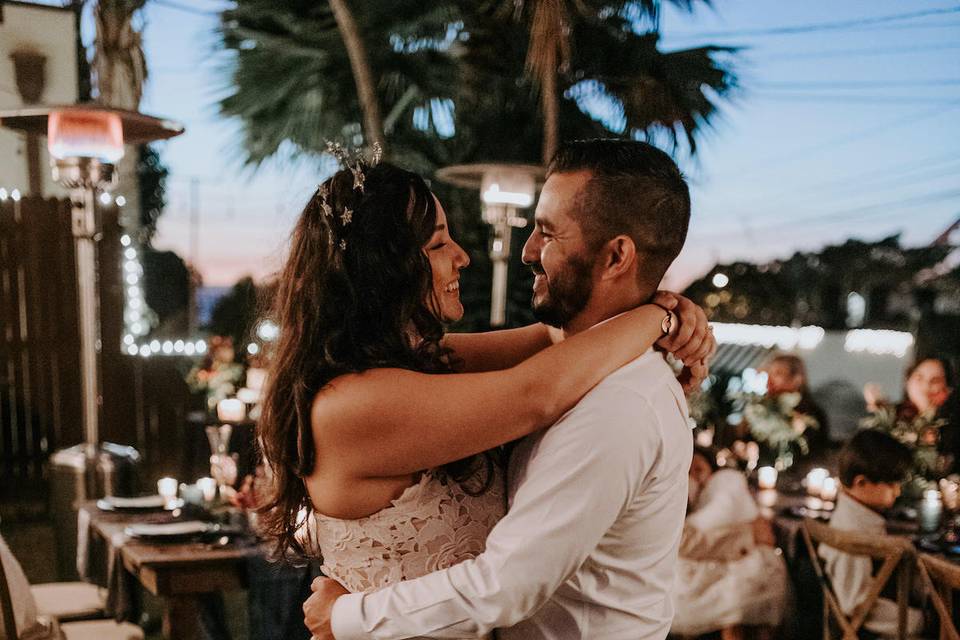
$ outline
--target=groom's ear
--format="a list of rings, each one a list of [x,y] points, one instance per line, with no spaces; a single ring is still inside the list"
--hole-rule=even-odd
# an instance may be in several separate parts
[[[618,235],[607,242],[604,247],[604,263],[602,279],[613,280],[628,275],[632,277],[637,261],[636,247],[633,239],[625,235]]]

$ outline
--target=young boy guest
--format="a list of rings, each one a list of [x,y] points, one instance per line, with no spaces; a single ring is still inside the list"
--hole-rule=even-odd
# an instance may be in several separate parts
[[[879,431],[865,430],[857,433],[842,449],[839,460],[840,478],[843,489],[839,496],[830,524],[832,528],[869,534],[885,535],[885,521],[881,512],[892,507],[900,492],[900,485],[905,478],[911,462],[910,450],[892,437]],[[873,563],[870,557],[850,555],[822,544],[818,553],[823,559],[842,609],[849,615],[865,599],[872,585],[873,575]],[[875,603],[864,626],[868,630],[885,637],[897,635],[897,604],[892,600],[882,597]],[[911,607],[908,611],[907,631],[909,635],[916,635],[922,630],[924,622],[923,612]]]

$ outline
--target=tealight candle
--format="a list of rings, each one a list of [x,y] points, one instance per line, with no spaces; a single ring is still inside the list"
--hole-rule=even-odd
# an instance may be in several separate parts
[[[245,406],[241,400],[234,398],[229,398],[220,401],[217,406],[217,412],[218,418],[221,422],[230,423],[235,423],[242,422],[246,415],[246,411]]]
[[[162,496],[168,503],[173,501],[177,496],[179,485],[177,479],[169,477],[165,477],[158,480],[157,484],[158,494]]]
[[[204,477],[197,480],[197,485],[203,493],[203,497],[206,502],[211,502],[215,499],[217,490],[217,483],[212,477]]]
[[[820,495],[823,500],[828,502],[832,502],[836,500],[838,492],[837,480],[831,477],[828,477],[824,479]]]
[[[696,434],[695,441],[698,446],[706,448],[709,448],[713,445],[714,433],[711,429],[703,429]]]
[[[806,485],[808,493],[813,496],[819,496],[822,491],[824,482],[829,475],[828,470],[821,468],[815,468],[808,473],[806,477]]]
[[[766,466],[758,469],[758,485],[760,489],[768,490],[775,489],[778,477],[778,471],[773,467]]]

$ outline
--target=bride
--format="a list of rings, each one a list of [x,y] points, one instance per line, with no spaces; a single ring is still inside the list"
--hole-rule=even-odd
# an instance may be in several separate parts
[[[420,176],[384,163],[371,166],[359,161],[336,173],[311,197],[293,231],[289,257],[280,274],[272,315],[281,329],[258,428],[264,457],[273,475],[273,488],[261,511],[261,523],[281,554],[321,555],[323,572],[351,591],[367,591],[457,564],[482,553],[487,534],[506,510],[500,446],[554,423],[604,377],[639,356],[661,339],[664,316],[677,301],[669,294],[638,308],[556,344],[545,324],[481,334],[444,334],[444,325],[463,317],[458,277],[470,258],[452,238],[443,208]],[[666,345],[688,364],[700,363],[713,346],[710,338],[703,339],[703,315],[683,298],[680,327]]]

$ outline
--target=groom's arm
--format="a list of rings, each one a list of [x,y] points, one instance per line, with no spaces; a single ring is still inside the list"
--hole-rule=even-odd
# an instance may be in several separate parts
[[[510,510],[489,535],[485,552],[474,559],[414,580],[402,582],[373,593],[342,596],[334,604],[331,629],[338,640],[361,638],[394,639],[422,636],[445,638],[479,637],[495,628],[511,626],[534,614],[581,565],[635,495],[636,488],[657,456],[656,419],[653,410],[641,398],[624,404],[622,393],[631,393],[624,389],[598,390],[544,434],[532,454]]]

